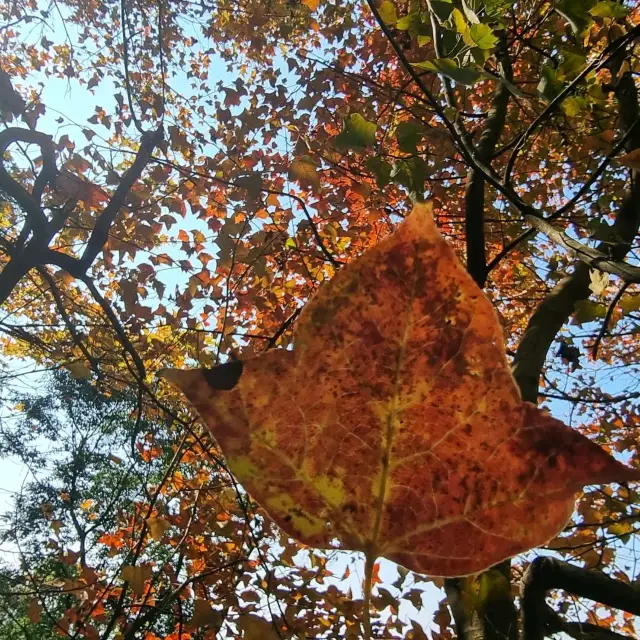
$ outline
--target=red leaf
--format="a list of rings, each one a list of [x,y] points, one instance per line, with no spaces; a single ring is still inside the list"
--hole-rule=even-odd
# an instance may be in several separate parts
[[[212,370],[170,371],[163,373],[185,393],[208,424],[227,457],[231,469],[247,489],[287,533],[310,545],[327,548],[337,536],[344,547],[386,557],[423,574],[454,576],[478,572],[506,558],[546,542],[562,529],[574,508],[574,495],[586,484],[639,479],[639,474],[623,466],[585,437],[522,400],[507,363],[500,323],[491,305],[438,232],[428,206],[420,204],[394,234],[342,269],[308,305],[298,320],[294,351],[275,350],[241,364],[235,361]]]

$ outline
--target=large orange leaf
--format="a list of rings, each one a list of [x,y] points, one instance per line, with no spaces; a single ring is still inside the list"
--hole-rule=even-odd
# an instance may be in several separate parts
[[[638,473],[623,466],[586,438],[522,399],[507,364],[501,328],[494,310],[438,232],[428,205],[419,205],[396,232],[343,269],[308,303],[298,322],[294,351],[275,350],[243,363],[233,362],[209,370],[167,371],[162,374],[181,389],[204,418],[225,453],[231,470],[274,520],[290,535],[311,546],[328,547],[337,538],[344,548],[364,551],[369,557],[384,556],[418,572],[446,576],[470,574],[548,540],[560,531],[572,512],[575,494],[586,484],[639,479]]]

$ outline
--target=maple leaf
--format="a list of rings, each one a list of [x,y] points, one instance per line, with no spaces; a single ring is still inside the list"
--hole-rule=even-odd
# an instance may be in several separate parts
[[[371,557],[384,556],[422,574],[454,576],[478,572],[508,557],[546,542],[562,529],[573,510],[575,493],[586,484],[637,479],[640,475],[622,465],[589,440],[531,404],[523,402],[507,363],[500,325],[492,307],[437,230],[428,205],[421,203],[395,233],[346,267],[311,300],[300,317],[293,351],[275,350],[245,362],[232,362],[210,370],[165,371],[161,374],[179,387],[206,421],[226,455],[231,470],[267,512],[288,534],[309,545],[326,548],[337,537],[345,548],[363,551]]]

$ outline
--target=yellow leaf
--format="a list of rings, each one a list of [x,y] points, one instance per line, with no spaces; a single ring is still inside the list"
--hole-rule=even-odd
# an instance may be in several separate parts
[[[397,15],[396,8],[394,4],[388,0],[385,0],[380,6],[378,10],[380,16],[385,23],[391,25],[396,24],[397,20]]]
[[[171,528],[171,524],[165,519],[151,517],[146,520],[147,525],[149,528],[152,537],[155,541],[159,541],[163,536],[165,532]]]
[[[91,377],[91,370],[87,367],[85,363],[80,361],[77,361],[66,365],[66,367],[71,374],[74,379],[86,379]]]
[[[606,289],[609,283],[609,274],[598,270],[590,270],[590,277],[591,283],[589,287],[592,292],[597,295],[602,295]]]
[[[310,184],[316,187],[319,186],[319,178],[317,172],[317,163],[309,156],[305,155],[293,161],[290,166],[290,175],[293,179],[297,179]]]
[[[144,583],[151,578],[152,572],[151,564],[137,566],[127,565],[123,566],[121,573],[122,579],[128,583],[133,591],[139,596],[141,596],[144,590]]]
[[[302,4],[308,7],[311,11],[315,11],[318,8],[319,4],[319,0],[301,0],[301,4]]]
[[[84,501],[79,505],[81,509],[85,510],[85,511],[89,509],[93,506],[94,502],[92,499],[88,499]]]

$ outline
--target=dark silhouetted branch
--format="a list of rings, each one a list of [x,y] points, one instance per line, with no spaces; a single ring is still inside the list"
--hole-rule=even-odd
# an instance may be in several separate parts
[[[602,604],[626,611],[635,615],[640,615],[640,591],[632,586],[611,578],[599,572],[580,568],[550,557],[538,557],[531,564],[525,573],[522,583],[522,601],[524,640],[542,640],[547,636],[560,630],[558,620],[550,617],[545,598],[549,590],[560,589],[573,595],[589,599]],[[573,624],[570,629],[576,630]]]

